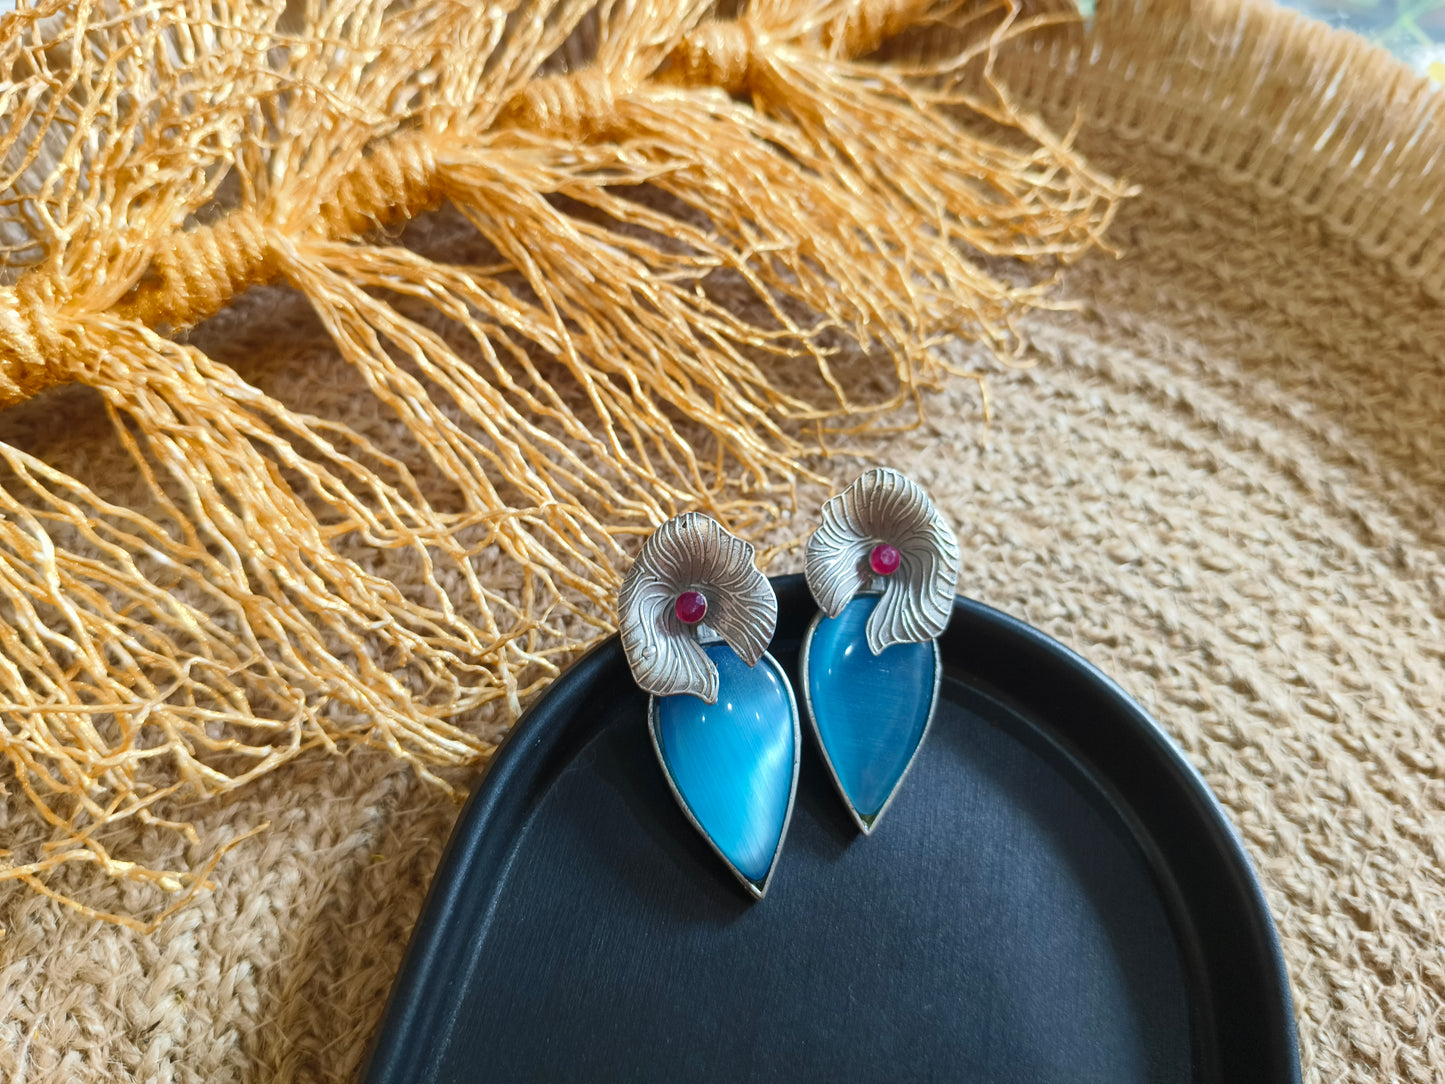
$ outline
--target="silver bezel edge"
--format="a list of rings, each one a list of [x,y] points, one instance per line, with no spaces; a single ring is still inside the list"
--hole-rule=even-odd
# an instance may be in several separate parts
[[[723,863],[754,899],[763,899],[774,875],[790,826],[795,803],[800,770],[802,734],[799,705],[787,673],[770,652],[764,651],[758,662],[770,664],[781,679],[788,696],[792,715],[794,750],[788,805],[777,845],[770,860],[767,873],[760,884],[745,876],[720,849],[710,835],[698,822],[675,784],[660,747],[657,722],[657,696],[649,694],[648,717],[648,731],[655,755],[669,789],[688,821]]]
[[[803,637],[799,661],[799,681],[811,732],[836,790],[843,800],[854,822],[865,837],[870,836],[890,807],[908,776],[929,734],[936,712],[942,677],[941,655],[936,638],[930,641],[934,657],[934,682],[928,715],[922,732],[910,758],[879,811],[868,822],[857,810],[842,784],[821,735],[811,701],[808,667],[812,640],[819,623],[829,617],[820,609],[810,623]],[[868,591],[856,593],[850,603],[859,598],[880,596],[881,592]]]

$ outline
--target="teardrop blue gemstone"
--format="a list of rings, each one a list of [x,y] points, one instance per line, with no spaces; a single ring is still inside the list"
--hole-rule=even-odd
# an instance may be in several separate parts
[[[657,698],[651,720],[659,757],[681,802],[713,846],[760,895],[783,839],[797,779],[798,719],[794,699],[785,675],[769,654],[751,669],[724,643],[704,647],[719,671],[719,697],[713,706],[690,694]]]
[[[906,771],[926,731],[935,698],[938,657],[935,643],[894,644],[875,657],[866,640],[866,623],[879,601],[878,595],[856,596],[837,618],[821,618],[811,630],[807,646],[805,679],[814,728],[839,786],[865,832],[870,831]]]

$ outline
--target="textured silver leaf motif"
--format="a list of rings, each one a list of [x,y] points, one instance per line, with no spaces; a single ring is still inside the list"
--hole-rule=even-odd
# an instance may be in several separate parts
[[[882,597],[865,627],[869,648],[875,656],[892,644],[927,641],[942,633],[950,617],[961,555],[954,532],[922,488],[904,475],[890,468],[873,468],[822,507],[822,522],[809,540],[806,551],[805,579],[821,611],[835,618],[861,589],[881,586]],[[889,576],[877,576],[869,565],[870,552],[881,542],[897,548],[901,558],[898,569]]]
[[[687,693],[714,704],[718,695],[718,673],[697,640],[700,626],[688,626],[677,618],[674,607],[677,597],[686,590],[700,591],[707,600],[705,624],[750,666],[756,665],[771,640],[777,619],[777,598],[766,577],[756,568],[754,548],[706,515],[690,512],[670,519],[653,533],[625,577],[618,596],[619,635],[634,679],[643,690],[659,697]]]

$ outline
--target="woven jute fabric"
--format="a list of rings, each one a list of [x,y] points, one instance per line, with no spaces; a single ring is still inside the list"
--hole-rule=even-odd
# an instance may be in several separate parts
[[[1098,255],[1071,269],[1063,285],[1079,309],[1031,317],[1032,366],[991,376],[992,420],[985,425],[976,388],[960,381],[929,400],[929,422],[889,444],[886,460],[924,484],[956,525],[965,555],[959,590],[1037,625],[1103,667],[1158,718],[1218,794],[1256,863],[1281,934],[1295,997],[1306,1080],[1316,1083],[1445,1080],[1445,518],[1445,211],[1438,158],[1444,106],[1384,56],[1280,11],[1181,4],[1116,7],[1087,43],[1059,41],[1006,62],[1024,94],[1057,118],[1081,109],[1080,145],[1096,165],[1140,186],[1111,231],[1119,256]],[[0,954],[0,1073],[10,1080],[348,1080],[358,1068],[457,807],[407,768],[361,752],[344,759],[311,755],[224,803],[197,807],[196,861],[241,830],[271,824],[226,855],[208,891],[149,936],[91,921],[31,893],[8,895]],[[344,414],[362,390],[303,302],[281,290],[255,291],[197,332],[207,349],[277,396],[320,414]],[[68,469],[99,474],[130,465],[91,393],[65,388],[0,417],[0,435]],[[806,533],[816,508],[807,495],[780,535]],[[406,452],[382,414],[352,422]],[[429,226],[427,245],[453,244],[444,216]],[[0,806],[0,831],[26,807],[14,794]],[[123,910],[127,886],[115,885],[97,905]],[[157,831],[156,862],[176,844]],[[480,717],[470,724],[484,735],[501,725]],[[987,363],[957,346],[957,361]]]

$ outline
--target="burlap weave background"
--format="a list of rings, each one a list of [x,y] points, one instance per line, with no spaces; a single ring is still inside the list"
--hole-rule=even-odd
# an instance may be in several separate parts
[[[1160,3],[1148,14],[1117,5],[1094,65],[1025,58],[1022,84],[1046,107],[1083,105],[1081,144],[1098,164],[1141,185],[1112,232],[1122,258],[1096,257],[1071,271],[1064,285],[1081,310],[1037,317],[1030,326],[1037,366],[992,377],[993,424],[982,427],[977,392],[961,382],[931,401],[931,423],[893,445],[886,459],[926,485],[958,526],[965,555],[960,590],[1034,623],[1101,665],[1149,708],[1182,746],[1228,809],[1262,875],[1290,965],[1308,1082],[1445,1080],[1445,455],[1444,197],[1438,135],[1445,107],[1386,58],[1280,12]],[[92,922],[21,890],[0,899],[7,933],[0,945],[0,1072],[7,1080],[286,1081],[349,1079],[359,1063],[457,807],[380,755],[312,756],[227,804],[201,809],[202,854],[241,830],[269,820],[272,828],[227,855],[215,888],[148,937]],[[198,332],[209,350],[285,400],[324,414],[359,400],[352,377],[300,302],[281,291],[255,292]],[[84,477],[127,465],[89,394],[65,389],[0,417],[0,435]],[[389,423],[380,413],[355,421],[384,441]],[[779,531],[805,533],[816,502]],[[24,804],[0,802],[0,834]],[[449,244],[441,219],[428,243]]]

